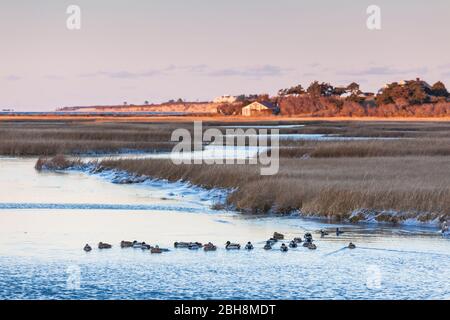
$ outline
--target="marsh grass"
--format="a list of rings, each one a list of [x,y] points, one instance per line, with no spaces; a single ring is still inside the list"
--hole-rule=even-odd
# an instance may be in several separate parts
[[[243,212],[258,214],[270,212],[286,213],[298,210],[307,215],[320,215],[338,219],[348,218],[353,211],[363,209],[382,211],[389,210],[414,213],[427,212],[436,216],[447,216],[450,211],[450,163],[447,157],[379,157],[375,158],[335,158],[298,160],[294,159],[282,159],[279,175],[267,177],[260,176],[257,165],[174,165],[168,160],[110,160],[101,162],[101,166],[111,169],[117,169],[140,175],[146,175],[171,181],[182,180],[208,188],[226,188],[235,189],[228,197],[227,204]]]
[[[395,140],[347,141],[283,141],[280,145],[280,171],[276,176],[262,177],[258,165],[175,165],[169,160],[146,159],[142,160],[123,159],[103,161],[100,165],[105,168],[124,170],[137,175],[143,175],[174,181],[182,180],[207,188],[232,188],[226,204],[246,213],[264,213],[271,212],[286,213],[298,210],[305,214],[318,215],[336,218],[347,218],[357,210],[391,211],[404,212],[416,217],[419,212],[433,218],[450,216],[450,126],[446,123],[322,122],[309,122],[307,127],[283,130],[282,133],[323,133],[347,136],[400,138]],[[38,169],[43,167],[46,160],[52,168],[63,168],[69,165],[60,155],[55,160],[43,159],[51,155],[67,154],[119,152],[125,149],[139,151],[170,151],[174,143],[169,141],[173,129],[183,127],[191,131],[193,123],[25,123],[16,122],[12,123],[0,123],[0,155],[41,155],[45,157],[37,162]],[[204,123],[204,128],[222,125],[217,123]]]
[[[143,124],[99,123],[19,123],[0,123],[0,155],[29,156],[37,155],[51,156],[59,154],[69,154],[74,155],[90,153],[114,153],[126,151],[142,151],[151,152],[172,150],[174,143],[169,141],[173,126]]]

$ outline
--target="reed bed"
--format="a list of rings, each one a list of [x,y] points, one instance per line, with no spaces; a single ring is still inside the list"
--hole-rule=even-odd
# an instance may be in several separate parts
[[[146,175],[173,181],[182,180],[208,188],[234,188],[227,200],[227,204],[245,213],[261,214],[270,212],[287,213],[297,209],[304,214],[325,216],[338,219],[347,218],[356,210],[393,211],[415,213],[429,213],[434,217],[448,217],[450,210],[450,166],[449,157],[395,157],[359,158],[293,159],[282,159],[279,173],[274,176],[260,176],[258,165],[174,165],[170,160],[113,160],[103,161],[100,165],[105,168],[122,170],[139,175]]]

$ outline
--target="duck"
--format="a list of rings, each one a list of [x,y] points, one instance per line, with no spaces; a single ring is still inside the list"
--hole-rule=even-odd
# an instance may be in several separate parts
[[[92,249],[92,247],[88,244],[86,244],[83,249],[85,252],[90,252]]]
[[[225,248],[228,250],[240,250],[240,244],[232,243],[229,241],[227,241],[226,244]]]
[[[321,228],[320,233],[322,238],[328,235],[330,234],[326,231],[322,229]]]
[[[350,242],[348,246],[349,249],[355,249],[356,247],[356,245],[351,242]]]
[[[344,233],[344,231],[342,231],[338,228],[336,228],[336,236],[340,236],[339,235]]]
[[[282,243],[282,245],[280,247],[280,251],[285,252],[289,251],[288,250],[288,247],[284,244],[286,243]]]
[[[194,243],[189,243],[188,248],[190,250],[196,250],[201,248],[203,246],[199,243],[193,242]]]
[[[99,242],[98,247],[100,249],[108,249],[112,248],[112,245],[111,245],[107,243]]]
[[[303,242],[302,238],[298,237],[296,237],[292,240],[296,243],[300,243]]]
[[[266,250],[271,250],[272,248],[272,243],[270,241],[266,241],[266,243],[264,247],[262,247]]]
[[[245,249],[248,250],[253,250],[254,248],[254,247],[250,241],[246,244]]]
[[[162,253],[162,251],[157,244],[156,246],[151,248],[151,253],[154,254],[158,254]]]
[[[274,238],[271,238],[268,240],[272,245],[278,242],[278,240]]]
[[[309,248],[307,249],[313,250],[317,249],[317,246],[315,244],[311,243],[309,243],[307,247]]]
[[[174,247],[177,248],[188,248],[190,243],[188,242],[174,242]]]
[[[289,244],[289,247],[292,248],[297,248],[297,246],[298,246],[296,241],[292,240]]]
[[[216,251],[217,249],[217,248],[213,243],[209,242],[208,244],[204,245],[204,251]]]
[[[141,245],[141,249],[144,250],[148,250],[152,249],[151,245],[144,243]]]
[[[304,237],[304,241],[309,243],[310,242],[314,241],[313,240],[312,234],[310,233],[305,233]]]
[[[145,242],[141,242],[133,241],[133,243],[132,247],[135,248],[142,248],[144,246],[145,248],[146,244]]]
[[[282,240],[284,239],[284,235],[280,233],[276,232],[274,232],[273,237],[274,239],[278,240]]]
[[[123,248],[129,248],[133,246],[134,240],[133,242],[129,241],[121,241],[120,245],[122,249]]]

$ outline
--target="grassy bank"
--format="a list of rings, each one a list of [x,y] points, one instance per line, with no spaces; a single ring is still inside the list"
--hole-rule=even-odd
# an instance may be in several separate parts
[[[123,170],[133,174],[143,175],[175,181],[182,180],[208,188],[231,188],[235,189],[228,197],[227,204],[245,213],[265,213],[269,212],[286,213],[298,210],[305,215],[324,216],[337,219],[348,219],[357,210],[367,210],[375,212],[392,211],[403,213],[403,217],[417,218],[428,221],[449,216],[450,208],[450,162],[448,157],[390,157],[364,158],[288,159],[281,159],[279,175],[268,177],[260,176],[257,166],[238,165],[175,165],[165,160],[121,160],[103,161],[100,165],[105,168]],[[397,217],[389,215],[380,215],[377,219],[392,222],[399,222]],[[358,214],[351,218],[358,221]]]

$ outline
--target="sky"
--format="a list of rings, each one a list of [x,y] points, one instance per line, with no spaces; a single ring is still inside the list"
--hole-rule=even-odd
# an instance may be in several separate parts
[[[329,82],[334,85],[346,85],[356,80],[365,91],[375,91],[385,83],[419,77],[431,83],[441,80],[450,87],[450,1],[446,0],[309,0],[69,0],[0,0],[0,108],[12,108],[18,111],[52,110],[65,106],[128,104],[142,104],[146,100],[154,103],[181,98],[192,101],[205,101],[224,94],[276,93],[279,89],[299,84],[305,87],[314,80]],[[378,5],[381,10],[381,30],[369,30],[365,24],[369,16],[366,11],[369,5]],[[65,24],[69,16],[66,11],[71,4],[81,8],[81,30],[69,30]]]

